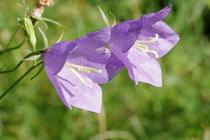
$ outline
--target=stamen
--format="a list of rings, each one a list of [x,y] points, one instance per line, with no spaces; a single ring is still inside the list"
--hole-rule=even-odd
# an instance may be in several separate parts
[[[143,41],[139,40],[138,39],[138,43],[145,44],[150,44],[154,43],[159,39],[159,35],[157,34],[156,33],[154,38],[153,36],[150,40],[141,40]]]
[[[82,83],[87,86],[91,88],[92,86],[88,84],[88,83],[85,78],[82,77],[75,69],[71,68],[69,68],[81,82]]]
[[[102,74],[102,70],[101,70],[91,67],[82,66],[74,64],[65,64],[67,65],[71,68],[73,68],[77,70],[82,72],[89,73],[95,72],[100,74],[101,72]]]
[[[151,53],[155,55],[155,58],[158,58],[159,57],[159,53],[158,55],[157,51],[153,50],[148,50],[147,53]]]
[[[134,47],[135,47],[145,52],[146,52],[150,49],[145,45],[136,43]]]
[[[158,58],[159,56],[158,52],[154,50],[149,49],[148,45],[155,43],[159,38],[159,35],[157,34],[156,33],[154,38],[153,36],[150,40],[138,40],[134,43],[133,47],[137,48],[143,52],[144,53],[151,53],[155,55],[155,58]]]

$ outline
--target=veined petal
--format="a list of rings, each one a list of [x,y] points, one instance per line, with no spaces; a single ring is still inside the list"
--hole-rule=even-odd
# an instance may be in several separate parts
[[[65,102],[69,105],[67,106],[73,106],[82,109],[98,113],[100,113],[102,104],[102,92],[100,86],[95,83],[89,78],[81,73],[80,73],[74,69],[72,69],[68,67],[65,65],[61,71],[56,75],[56,78],[62,91],[62,94],[64,97]],[[81,78],[85,81],[83,81],[79,78]]]
[[[65,96],[64,95],[61,87],[60,84],[59,84],[57,79],[54,74],[46,69],[46,74],[47,72],[48,77],[56,89],[56,91],[57,91],[59,96],[66,107],[71,109],[72,107],[71,108],[71,104],[68,103]]]
[[[72,51],[76,46],[77,45],[73,42],[62,42],[55,44],[53,47],[49,48],[45,54],[44,55],[44,59],[45,67],[47,70],[47,71],[52,73],[55,74],[59,72],[63,66],[68,56],[70,51]]]
[[[145,38],[149,38],[154,37],[155,34],[158,34],[159,37],[155,43],[150,43],[152,44],[148,45],[149,49],[154,50],[158,53],[159,57],[161,57],[168,53],[178,42],[180,39],[177,33],[170,27],[165,23],[163,21],[159,21],[150,27],[146,27],[142,29],[141,33],[138,39],[141,40],[145,40]]]
[[[120,52],[124,53],[128,51],[132,46],[135,42],[138,37],[142,27],[141,22],[140,22],[137,20],[130,20],[123,22],[119,24],[118,24],[112,28],[111,36],[110,40],[109,45],[111,49],[117,48]]]
[[[132,79],[134,80],[137,85],[137,80],[134,74],[134,72],[132,68],[132,65],[130,61],[127,56],[127,53],[123,54],[124,53],[120,52],[121,51],[116,48],[113,48],[112,50],[115,55],[119,60],[120,58],[120,61],[125,65],[123,66],[127,67],[129,75],[131,78]]]
[[[106,49],[105,47],[109,40],[110,39],[111,31],[110,27],[108,27],[101,30],[91,33],[90,33],[85,36],[81,38],[76,40],[75,42],[77,43],[77,48],[71,53],[69,57],[74,58],[72,57],[82,56],[86,57],[89,60],[96,63],[101,63],[105,64],[107,61],[111,53],[112,52],[104,52],[98,50],[101,50]]]
[[[78,69],[79,72],[82,73],[88,77],[93,81],[96,83],[101,84],[105,83],[109,81],[109,76],[106,69],[106,65],[104,64],[93,62],[87,59],[86,57],[82,56],[78,56],[74,58],[69,57],[67,61],[69,63],[74,64],[80,68],[81,68],[80,70]],[[92,55],[94,55],[93,53]],[[83,70],[82,68],[83,66]]]
[[[108,78],[109,81],[113,79],[118,73],[119,72],[124,68],[124,64],[112,53],[109,59],[107,64],[106,65],[106,70],[108,74],[109,77]]]
[[[128,57],[129,60],[132,64],[132,68],[134,75],[134,76],[137,81],[146,83],[159,87],[163,86],[162,85],[162,75],[161,68],[158,62],[153,58],[152,58],[146,54],[143,53],[136,48],[132,48],[129,50]]]

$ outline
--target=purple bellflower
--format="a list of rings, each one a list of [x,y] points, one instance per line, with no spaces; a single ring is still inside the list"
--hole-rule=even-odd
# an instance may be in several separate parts
[[[93,112],[100,113],[102,104],[102,92],[99,84],[103,84],[113,79],[122,68],[127,67],[130,78],[136,82],[134,83],[143,82],[148,83],[158,87],[162,86],[162,79],[161,68],[157,60],[159,58],[166,54],[176,45],[179,40],[179,36],[165,23],[163,21],[171,11],[171,6],[169,6],[155,13],[151,13],[143,16],[136,20],[128,20],[112,27],[107,27],[101,30],[88,34],[85,36],[72,42],[61,42],[48,49],[44,56],[44,61],[47,74],[49,78],[55,87],[63,103],[69,108],[75,107]]]
[[[127,68],[130,76],[132,80],[134,80],[136,84],[139,82],[144,82],[158,87],[162,87],[162,77],[161,68],[157,60],[159,58],[163,56],[169,52],[177,43],[179,41],[179,37],[167,24],[162,21],[166,17],[167,17],[171,10],[171,5],[155,13],[151,13],[143,16],[136,20],[129,20],[116,25],[112,28],[110,41],[109,44],[111,50],[116,56]]]
[[[105,83],[112,79],[123,66],[119,61],[115,62],[114,61],[110,62],[112,59],[116,60],[109,50],[104,47],[109,40],[110,36],[110,29],[108,28],[91,33],[73,42],[61,42],[48,49],[48,50],[45,54],[44,59],[46,71],[49,78],[55,87],[60,97],[63,102],[68,108],[72,108],[72,106],[82,109],[98,113],[100,113],[102,104],[102,92],[99,84]]]

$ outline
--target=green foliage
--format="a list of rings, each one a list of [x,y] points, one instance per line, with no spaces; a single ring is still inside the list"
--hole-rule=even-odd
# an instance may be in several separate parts
[[[115,133],[118,137],[129,136],[137,140],[141,139],[146,140],[175,140],[202,139],[206,140],[210,139],[210,74],[208,74],[210,69],[210,38],[209,27],[210,23],[209,19],[210,11],[208,0],[192,0],[188,1],[182,0],[108,0],[56,0],[55,6],[45,9],[44,17],[52,19],[59,22],[63,26],[64,36],[64,40],[72,40],[81,36],[91,31],[104,27],[104,23],[97,8],[99,5],[110,18],[112,13],[116,17],[117,21],[122,21],[128,19],[135,18],[147,12],[152,12],[160,9],[167,4],[173,2],[173,11],[166,21],[171,26],[181,35],[181,42],[166,56],[160,60],[163,71],[163,88],[156,88],[145,84],[135,85],[129,78],[126,70],[123,70],[116,78],[106,85],[103,86],[103,101],[105,109],[106,120],[103,119],[99,121],[106,124],[106,131],[114,130],[122,133]],[[23,81],[17,88],[0,101],[0,140],[23,140],[27,139],[32,140],[85,140],[98,137],[100,132],[99,129],[98,116],[92,113],[83,111],[77,109],[69,110],[64,107],[57,94],[44,72],[32,81],[30,76]],[[0,1],[0,46],[5,47],[13,33],[17,17],[23,17],[24,9],[17,4],[22,0],[9,0],[5,1]],[[10,68],[19,62],[28,52],[27,47],[22,46],[21,50],[0,55],[0,68]],[[16,72],[6,75],[0,75],[0,81],[1,85],[0,94],[30,67],[26,61]],[[60,35],[62,29],[50,23],[48,29],[45,29],[50,45],[54,43]],[[17,46],[24,38],[23,32],[19,32],[11,46]],[[43,48],[44,44],[41,35],[37,37],[37,49]],[[29,7],[34,7],[34,0],[27,0]],[[38,72],[34,71],[31,75],[32,76]]]

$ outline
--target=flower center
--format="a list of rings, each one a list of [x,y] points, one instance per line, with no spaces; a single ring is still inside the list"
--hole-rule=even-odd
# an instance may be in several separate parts
[[[149,45],[156,43],[159,38],[159,35],[157,34],[155,34],[155,36],[150,38],[149,40],[136,40],[136,41],[133,46],[133,47],[137,48],[143,52],[146,53],[150,53],[154,54],[157,59],[159,57],[159,53],[158,55],[157,51],[150,49],[149,50]]]
[[[92,88],[92,84],[91,86],[88,81],[90,80],[84,76],[82,76],[79,72],[89,73],[87,74],[95,72],[100,74],[101,72],[102,74],[102,70],[91,67],[83,66],[69,63],[68,64],[64,64],[69,68],[69,71],[70,69],[73,74],[74,72],[74,75],[78,78],[81,83],[91,88]]]
[[[102,74],[102,70],[91,67],[84,66],[73,64],[66,64],[67,66],[81,72],[88,73],[90,73],[95,72],[100,74],[101,72]]]
[[[110,54],[111,54],[111,52],[110,48],[108,44],[106,44],[106,45],[100,48],[95,49],[96,52],[102,54],[107,54],[105,55]]]

